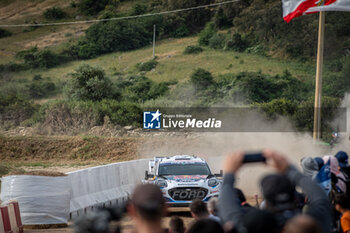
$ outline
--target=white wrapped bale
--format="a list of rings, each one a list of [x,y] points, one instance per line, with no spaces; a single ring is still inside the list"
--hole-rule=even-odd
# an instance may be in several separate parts
[[[59,176],[55,177],[45,176],[19,175],[14,175],[12,176],[7,176],[2,178],[1,187],[1,199],[5,204],[13,200],[17,200],[19,204],[23,226],[24,225],[58,224],[65,224],[68,222],[70,209],[70,196],[71,198],[69,178],[68,176]]]

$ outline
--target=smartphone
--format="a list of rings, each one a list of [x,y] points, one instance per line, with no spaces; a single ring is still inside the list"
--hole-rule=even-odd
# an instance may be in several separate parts
[[[249,153],[244,155],[243,163],[247,163],[262,162],[266,162],[266,158],[261,154],[263,153]]]

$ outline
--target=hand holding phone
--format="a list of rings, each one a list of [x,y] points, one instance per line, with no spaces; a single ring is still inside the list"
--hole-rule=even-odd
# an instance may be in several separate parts
[[[266,158],[261,154],[263,153],[247,153],[244,155],[243,162],[244,163],[248,163],[263,162],[265,163],[266,162]]]

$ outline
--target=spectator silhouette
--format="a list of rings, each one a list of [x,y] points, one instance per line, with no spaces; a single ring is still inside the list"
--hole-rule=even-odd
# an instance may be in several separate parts
[[[153,184],[141,184],[136,187],[133,193],[130,201],[128,207],[128,213],[132,218],[136,228],[136,233],[159,233],[168,232],[162,228],[162,219],[166,213],[165,199],[164,201],[163,195],[159,187]]]

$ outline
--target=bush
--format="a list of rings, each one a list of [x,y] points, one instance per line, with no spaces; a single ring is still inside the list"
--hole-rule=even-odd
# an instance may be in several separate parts
[[[202,52],[203,50],[203,48],[199,46],[195,45],[190,45],[189,47],[188,45],[184,51],[184,54],[197,54]]]
[[[41,122],[40,129],[41,133],[48,134],[56,134],[73,135],[85,132],[91,128],[101,123],[100,121],[99,108],[98,104],[94,103],[90,101],[66,101],[60,100],[46,103],[42,105],[39,111],[33,117],[32,122],[35,123]]]
[[[131,76],[125,79],[120,78],[116,83],[118,90],[120,90],[123,100],[131,102],[143,102],[150,99],[154,99],[160,96],[165,94],[169,89],[168,85],[173,85],[173,82],[164,82],[156,83],[144,76]]]
[[[114,100],[104,100],[100,102],[100,117],[108,116],[113,124],[124,126],[128,125],[141,126],[143,113],[142,115],[142,109],[136,104],[128,102],[118,102]]]
[[[0,28],[0,38],[8,37],[12,35],[12,33],[10,31]]]
[[[190,34],[188,27],[186,25],[182,25],[178,27],[174,30],[175,31],[170,32],[170,36],[174,37],[175,38],[179,38],[187,36]]]
[[[107,53],[117,51],[125,51],[139,48],[149,44],[152,40],[153,26],[154,20],[153,22],[152,19],[142,20],[116,21],[106,22],[95,24],[89,28],[86,32],[86,39],[87,43],[94,45],[99,54]]]
[[[205,27],[199,34],[199,39],[198,41],[201,46],[209,45],[209,41],[211,37],[213,37],[216,33],[215,25],[211,22],[209,23],[207,23]]]
[[[43,14],[46,19],[51,20],[58,20],[62,19],[66,17],[66,13],[59,7],[51,7],[53,8],[49,8],[45,10]]]
[[[239,52],[243,52],[248,46],[248,42],[244,39],[242,37],[239,33],[235,33],[232,37],[231,39],[226,42],[225,49],[229,50],[233,50]]]
[[[0,95],[0,123],[5,129],[9,129],[18,126],[22,122],[32,117],[37,110],[38,106],[33,103],[33,101],[28,100],[26,96],[21,93],[17,93],[15,92],[7,93],[1,90]]]
[[[63,63],[67,61],[68,59],[67,57],[54,53],[49,50],[45,49],[44,50],[40,50],[39,51],[37,47],[35,47],[30,48],[30,49],[18,52],[16,55],[16,57],[24,60],[24,64],[28,65],[31,68],[51,68]]]
[[[55,94],[56,90],[56,85],[49,79],[44,79],[39,75],[35,75],[37,76],[34,76],[32,81],[29,85],[28,90],[29,88],[29,94],[31,98],[42,98],[47,97],[51,95]]]
[[[214,49],[223,49],[225,44],[225,36],[221,34],[216,34],[212,36],[209,40],[209,46]]]
[[[106,77],[104,71],[100,68],[87,65],[81,65],[75,72],[71,74],[72,78],[66,86],[66,90],[65,91],[68,97],[69,98],[77,100],[88,100],[97,101],[101,100],[105,98],[117,98],[117,93],[114,92],[113,85],[110,79]]]
[[[77,5],[80,12],[86,15],[95,15],[105,8],[105,6],[109,4],[109,0],[97,0],[99,1],[93,0],[80,0]]]
[[[143,4],[135,3],[137,4],[135,4],[132,6],[132,10],[131,15],[139,15],[147,13],[148,7],[147,5]]]
[[[143,63],[138,63],[136,66],[139,72],[140,71],[150,71],[156,67],[158,63],[159,62],[154,59],[151,60]]]
[[[200,68],[196,70],[195,70],[191,76],[190,79],[190,81],[194,86],[196,90],[203,90],[214,84],[213,75],[212,77],[211,73],[201,68]]]
[[[298,101],[303,100],[307,98],[308,90],[308,86],[292,76],[288,71],[285,71],[283,75],[270,76],[259,72],[243,72],[236,75],[230,74],[222,76],[218,83],[219,89],[225,89],[225,92],[232,92],[236,93],[247,100],[258,103],[269,102],[275,99],[284,98],[288,100]]]
[[[257,104],[256,106],[260,107],[266,112],[269,117],[274,118],[278,115],[286,116],[291,117],[293,116],[297,109],[298,105],[297,103],[291,100],[288,100],[284,98],[278,98],[280,99],[275,99],[269,102]]]
[[[97,57],[99,54],[99,49],[95,44],[84,41],[80,41],[76,47],[72,48],[76,52],[75,56],[80,59],[89,59]]]

